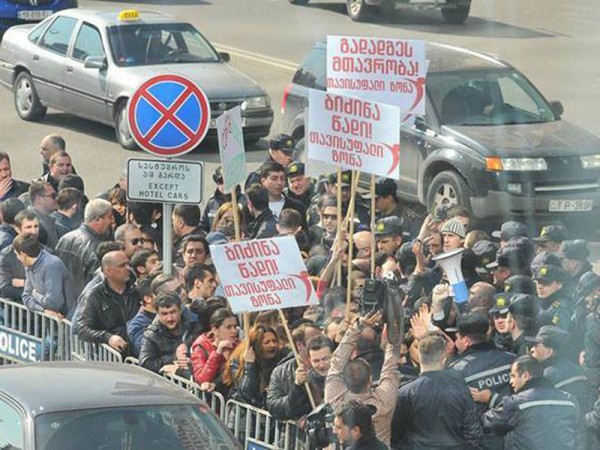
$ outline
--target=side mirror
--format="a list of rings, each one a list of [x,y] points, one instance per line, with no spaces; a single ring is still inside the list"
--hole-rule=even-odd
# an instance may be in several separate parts
[[[219,55],[223,61],[223,62],[227,63],[230,62],[230,54],[226,52],[219,52]]]
[[[97,69],[102,70],[106,68],[107,66],[107,61],[105,57],[89,56],[85,59],[84,63],[84,67],[90,69]]]
[[[551,109],[555,115],[559,118],[561,118],[561,117],[564,112],[564,108],[561,102],[559,101],[551,101],[550,104]]]
[[[426,131],[429,127],[424,116],[422,115],[417,115],[415,118],[414,124],[415,128],[421,131]]]

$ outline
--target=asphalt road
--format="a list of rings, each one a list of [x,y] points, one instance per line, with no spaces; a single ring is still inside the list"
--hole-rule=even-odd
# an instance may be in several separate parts
[[[267,89],[276,113],[273,133],[279,131],[282,92],[297,65],[316,41],[325,39],[327,34],[370,35],[428,40],[463,46],[497,55],[510,62],[526,74],[548,98],[561,100],[565,108],[564,117],[600,136],[600,123],[597,119],[600,102],[600,60],[597,56],[600,40],[600,11],[595,0],[531,0],[524,2],[517,0],[474,0],[471,15],[464,26],[452,26],[444,24],[438,11],[399,11],[393,16],[380,17],[372,23],[354,23],[347,18],[343,2],[313,0],[307,8],[290,5],[287,0],[177,0],[171,1],[141,0],[134,3],[80,0],[80,7],[125,9],[133,7],[158,10],[189,20],[220,48],[231,52],[233,66],[254,78]],[[126,151],[117,146],[112,128],[50,110],[43,123],[27,123],[19,120],[14,111],[11,92],[0,90],[0,129],[2,133],[1,149],[10,153],[15,177],[28,180],[40,174],[39,139],[47,133],[57,132],[65,136],[78,171],[86,180],[86,190],[90,196],[112,185],[122,171],[128,157],[144,155],[140,152]],[[218,161],[218,151],[204,148],[186,157],[206,162],[206,198],[212,190],[210,175]],[[264,141],[249,151],[247,156],[251,169],[264,159],[266,145]]]

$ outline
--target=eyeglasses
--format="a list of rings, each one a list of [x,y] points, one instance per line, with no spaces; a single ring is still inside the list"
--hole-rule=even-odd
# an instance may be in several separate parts
[[[133,245],[144,244],[146,240],[143,238],[135,238],[130,240]]]
[[[322,216],[324,220],[337,220],[337,214],[323,214]]]

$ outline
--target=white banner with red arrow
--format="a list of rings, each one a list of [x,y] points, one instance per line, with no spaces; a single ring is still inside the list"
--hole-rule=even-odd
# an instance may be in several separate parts
[[[210,245],[210,252],[226,296],[234,313],[248,312],[295,307],[317,304],[317,298],[294,236],[286,236],[274,238],[238,242],[221,245]]]
[[[312,89],[309,93],[309,119],[307,137],[308,159],[323,162],[345,169],[350,169],[398,180],[399,176],[400,146],[400,108],[394,106],[346,96],[338,95]]]

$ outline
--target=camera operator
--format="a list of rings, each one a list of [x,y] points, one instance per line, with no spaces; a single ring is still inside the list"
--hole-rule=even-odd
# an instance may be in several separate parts
[[[334,422],[334,432],[340,444],[347,450],[386,450],[388,447],[376,437],[373,422],[373,408],[356,400],[351,400],[341,404],[336,408]]]
[[[325,401],[335,408],[346,399],[361,401],[376,408],[376,412],[373,418],[373,423],[377,437],[388,446],[390,439],[390,425],[395,406],[395,399],[400,382],[400,376],[398,368],[398,356],[400,352],[399,346],[394,346],[387,342],[384,361],[379,385],[373,389],[371,366],[362,358],[351,359],[351,355],[355,352],[361,332],[366,327],[372,327],[381,321],[382,313],[378,311],[358,318],[346,332],[340,344],[334,353],[330,369],[325,384]]]

